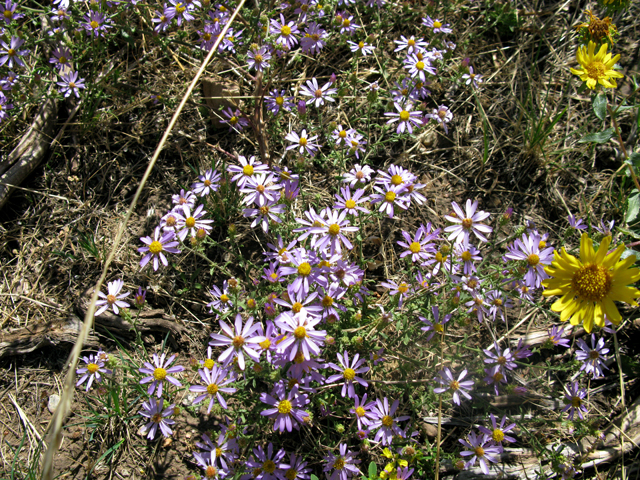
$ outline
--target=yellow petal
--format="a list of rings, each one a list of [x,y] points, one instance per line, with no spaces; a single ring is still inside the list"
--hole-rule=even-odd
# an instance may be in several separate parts
[[[602,264],[606,256],[609,246],[611,242],[611,236],[605,236],[602,240],[597,253],[595,255],[593,262],[598,265]]]

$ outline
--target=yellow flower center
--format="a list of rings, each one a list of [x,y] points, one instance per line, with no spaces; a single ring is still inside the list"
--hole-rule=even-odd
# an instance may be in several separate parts
[[[362,417],[365,416],[366,412],[364,408],[360,406],[355,409],[355,413],[356,413],[358,417]]]
[[[402,110],[399,115],[400,120],[402,121],[406,121],[410,118],[410,114],[408,111],[404,110]],[[394,175],[395,178],[398,175]]]
[[[455,391],[459,389],[459,382],[455,380],[454,380],[449,383],[450,388]]]
[[[298,313],[302,310],[303,306],[300,302],[295,302],[292,306],[292,310],[294,313]]]
[[[571,403],[572,407],[577,408],[581,406],[582,404],[582,399],[579,397],[578,396],[574,396],[573,398],[572,396]]]
[[[76,86],[75,82],[71,81],[70,83],[69,81],[69,88],[74,89]]]
[[[268,460],[263,463],[262,467],[265,472],[271,474],[275,471],[276,467],[275,463],[271,460]]]
[[[545,248],[547,244],[546,241],[542,240],[540,240],[538,245],[539,249],[543,249]]]
[[[204,367],[210,370],[214,367],[215,363],[212,359],[206,359],[204,362]]]
[[[337,224],[331,224],[328,230],[329,234],[335,236],[339,234],[340,230],[340,226]]]
[[[433,23],[433,28],[438,28],[442,27],[442,23],[437,20],[436,19]]]
[[[163,368],[156,368],[153,373],[153,376],[155,380],[160,381],[164,380],[166,378],[167,374],[166,370]]]
[[[322,300],[322,306],[325,308],[331,307],[333,303],[333,298],[326,294]]]
[[[589,358],[594,360],[599,358],[600,356],[599,352],[596,350],[591,350],[589,353]]]
[[[352,209],[356,206],[356,202],[354,200],[350,199],[348,199],[347,201],[346,199],[345,205],[347,209]]]
[[[385,201],[389,202],[390,203],[394,201],[396,197],[396,193],[392,191],[388,191],[385,195]]]
[[[425,65],[424,66],[424,62],[420,61],[418,61],[415,66],[419,70],[423,70]]]
[[[294,337],[299,340],[301,340],[305,338],[307,336],[305,327],[303,326],[298,326],[294,331]]]
[[[267,215],[269,212],[269,207],[265,205],[265,206],[260,207],[259,210],[262,216],[263,215]]]
[[[213,383],[207,386],[207,392],[209,395],[213,395],[217,393],[219,388],[217,384]]]
[[[346,18],[344,18],[342,23],[343,27],[349,27],[350,25],[350,19]]]
[[[504,434],[502,430],[498,429],[494,429],[492,433],[492,439],[496,442],[501,442],[504,438]]]
[[[442,333],[444,330],[444,328],[442,324],[437,323],[437,324],[434,325],[434,330],[439,333]]]
[[[532,254],[527,257],[527,261],[530,267],[531,266],[537,266],[540,261],[540,259],[538,255],[536,254]]]
[[[149,251],[153,254],[159,254],[163,249],[162,244],[158,241],[154,241],[150,244],[149,249]]]
[[[304,356],[302,353],[303,352],[298,351],[295,356],[293,362],[297,364],[299,364],[305,361]]]
[[[244,345],[245,341],[243,337],[239,335],[235,335],[232,341],[233,346],[237,349],[241,348]]]
[[[11,11],[9,10],[5,10],[4,13],[4,17],[7,19],[11,19],[13,15]]]
[[[311,265],[307,262],[302,262],[298,267],[298,274],[302,276],[306,276],[310,275],[311,271]]]
[[[217,474],[217,469],[212,465],[208,465],[205,471],[205,477],[208,478],[214,478]]]
[[[268,339],[266,339],[258,344],[264,350],[265,350],[269,349],[271,345],[271,341]]]
[[[205,187],[208,187],[212,185],[212,183],[209,179],[205,179],[203,183]]]
[[[285,400],[280,401],[278,404],[278,412],[281,414],[288,414],[290,413],[292,409],[292,405],[290,401],[285,399]]]
[[[287,479],[288,480],[295,480],[297,477],[298,473],[295,469],[291,468],[285,472],[285,476]]]
[[[255,62],[258,63],[260,63],[264,60],[263,59],[262,55],[258,54],[255,54],[254,57]]]
[[[492,301],[493,305],[498,306],[502,306],[503,303],[501,299],[497,298]]]
[[[461,256],[462,260],[465,262],[467,262],[471,260],[472,256],[470,252],[468,251],[464,251]]]
[[[481,447],[476,447],[474,450],[477,457],[483,457],[484,455],[484,449]]]
[[[196,225],[195,224],[196,221],[194,217],[189,217],[185,220],[185,224],[187,228],[192,228]]]
[[[391,177],[391,183],[394,185],[400,185],[404,183],[402,178],[401,176],[396,174]],[[400,117],[403,121],[409,118],[409,113],[404,111],[400,113]],[[407,113],[406,118],[403,118],[403,113]]]
[[[307,138],[303,137],[299,139],[299,144],[302,146],[306,146],[307,144]]]
[[[278,106],[282,106],[284,103],[284,98],[281,96],[277,96],[275,100],[275,102]]]
[[[110,294],[108,295],[107,296],[107,300],[108,304],[112,305],[117,301],[116,296]]]
[[[253,175],[254,171],[254,169],[252,165],[247,165],[243,167],[243,173],[245,176],[249,176]]]
[[[229,120],[229,122],[233,125],[237,124],[239,120],[240,119],[236,116],[232,116]]]
[[[403,282],[398,286],[398,291],[402,294],[406,293],[407,292],[409,288],[407,284]]]
[[[574,275],[572,279],[572,286],[580,298],[592,301],[600,301],[608,295],[612,286],[612,275],[605,267],[593,264],[588,264],[580,268]]]
[[[161,414],[159,413],[157,413],[153,415],[150,420],[155,423],[161,423],[163,418]]]
[[[172,227],[176,225],[176,218],[173,216],[168,216],[166,220],[166,226],[168,227]]]
[[[99,23],[96,21],[94,20],[90,22],[90,25],[92,29],[97,29],[99,27]]]
[[[584,67],[584,68],[590,78],[597,80],[601,78],[606,77],[605,72],[606,74],[606,69],[605,65],[601,62],[597,61],[594,61]]]
[[[471,228],[473,223],[472,219],[468,218],[466,218],[462,220],[462,227],[467,230]]]
[[[353,381],[353,380],[355,377],[355,372],[354,370],[350,368],[346,368],[343,372],[343,376],[346,381]]]
[[[343,458],[341,456],[334,461],[333,468],[337,470],[342,470],[344,467],[345,463]]]
[[[409,39],[407,43],[408,45],[408,46],[412,47],[415,46],[416,43],[414,39],[412,38],[413,39]]]
[[[87,365],[87,369],[90,374],[94,374],[95,373],[99,370],[99,366],[98,365],[94,363],[91,363]]]
[[[364,42],[360,41],[358,44],[358,46],[361,50],[364,46]]]
[[[496,372],[493,376],[494,382],[499,383],[497,382],[503,381],[501,380],[505,377],[500,372]]]
[[[323,95],[323,91],[321,89],[317,89],[314,93],[316,98],[321,98]]]
[[[185,6],[181,3],[177,3],[175,9],[177,14],[181,14],[186,10],[186,6]]]
[[[285,25],[281,27],[281,34],[285,36],[287,36],[291,34],[291,29],[289,26]]]
[[[58,60],[60,64],[66,64],[67,62],[67,58],[64,56],[60,56]]]
[[[393,419],[391,416],[387,415],[386,415],[381,418],[382,425],[383,425],[386,427],[391,427],[393,424]]]

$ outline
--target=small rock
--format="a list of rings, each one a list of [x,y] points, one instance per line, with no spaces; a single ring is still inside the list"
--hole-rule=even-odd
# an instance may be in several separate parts
[[[53,414],[55,411],[60,402],[61,398],[58,394],[53,394],[49,396],[47,407],[50,413]]]
[[[190,392],[185,395],[185,396],[181,402],[183,406],[189,406],[193,405],[193,402],[195,399],[199,394],[195,392]]]
[[[437,426],[425,422],[421,424],[421,428],[424,434],[425,435],[430,438],[434,438],[437,437]]]

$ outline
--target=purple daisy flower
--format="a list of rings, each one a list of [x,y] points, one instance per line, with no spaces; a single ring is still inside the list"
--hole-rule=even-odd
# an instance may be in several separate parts
[[[354,407],[350,409],[350,413],[354,414],[358,425],[358,429],[363,430],[374,422],[377,418],[374,408],[377,402],[373,401],[367,403],[367,394],[365,393],[361,400],[356,394],[354,397]]]
[[[235,110],[235,113],[229,106],[227,109],[222,111],[225,118],[220,120],[220,123],[228,124],[230,133],[234,131],[239,132],[249,125],[248,119],[243,116],[242,112],[238,109]]]
[[[333,208],[337,210],[344,210],[351,215],[357,216],[359,211],[365,213],[369,213],[368,209],[358,204],[360,204],[368,202],[369,198],[363,196],[365,192],[364,189],[357,189],[353,194],[348,186],[345,186],[340,189],[341,194],[336,194],[335,197],[337,201],[334,205]]]
[[[549,329],[549,340],[553,345],[557,345],[562,346],[566,348],[570,347],[569,343],[571,342],[566,338],[562,338],[564,334],[564,327],[560,328],[559,326],[555,325]]]
[[[174,420],[167,418],[175,413],[175,407],[174,403],[163,410],[164,400],[161,398],[156,399],[150,398],[149,400],[143,403],[140,415],[148,419],[148,423],[144,426],[147,433],[147,437],[150,441],[154,439],[159,428],[164,437],[169,437],[173,433],[169,426],[175,424]]]
[[[310,22],[307,27],[303,36],[300,41],[301,48],[304,53],[310,53],[312,56],[322,50],[326,43],[324,39],[328,36],[326,32],[321,26],[314,22]]]
[[[111,307],[117,316],[119,313],[119,308],[128,308],[130,305],[126,302],[120,300],[130,295],[131,292],[128,292],[120,294],[124,284],[123,280],[119,279],[108,283],[107,287],[108,289],[108,293],[98,292],[99,296],[105,300],[96,300],[96,307],[101,306],[95,313],[97,317]]]
[[[410,416],[404,416],[394,417],[400,401],[396,399],[390,408],[388,398],[385,397],[383,400],[377,399],[373,410],[377,418],[370,423],[369,429],[372,430],[378,429],[373,441],[380,441],[382,445],[386,446],[391,445],[394,436],[399,436],[404,438],[405,434],[403,430],[398,426],[396,422],[409,420]]]
[[[213,220],[203,218],[207,213],[204,209],[204,205],[200,204],[192,214],[190,205],[182,205],[183,214],[177,218],[176,228],[178,229],[178,237],[183,243],[189,234],[193,237],[195,237],[199,230],[203,230],[208,234],[210,233],[213,227],[209,224],[213,223]]]
[[[102,378],[101,374],[113,374],[111,370],[105,368],[105,361],[100,358],[100,351],[96,354],[83,357],[84,366],[76,370],[76,375],[82,375],[76,384],[78,387],[87,380],[86,391],[89,391],[94,381],[97,383],[101,382]]]
[[[452,33],[452,29],[449,28],[449,24],[443,24],[440,20],[436,19],[432,19],[432,18],[428,16],[422,19],[423,21],[423,25],[427,27],[432,29],[433,33],[442,33],[447,34]]]
[[[284,476],[284,472],[282,468],[282,460],[286,453],[282,448],[274,453],[273,444],[270,442],[267,446],[267,452],[265,453],[263,447],[259,446],[253,450],[254,458],[253,457],[245,463],[251,473],[241,477],[241,480],[255,479],[256,480],[287,480]]]
[[[427,83],[426,75],[427,73],[435,76],[437,73],[436,69],[431,65],[430,59],[424,56],[419,52],[408,55],[404,61],[405,69],[407,69],[412,78],[419,78],[420,82]]]
[[[330,96],[337,93],[337,89],[331,88],[332,82],[330,81],[321,87],[319,87],[317,80],[314,76],[311,80],[307,80],[306,85],[301,87],[300,92],[302,95],[310,97],[310,98],[306,100],[306,104],[309,105],[315,103],[316,108],[318,108],[324,104],[325,100],[329,102],[335,102],[335,99]]]
[[[431,114],[427,114],[425,117],[425,121],[429,119],[432,119],[438,123],[441,124],[446,134],[448,134],[448,128],[447,124],[451,122],[453,118],[453,114],[449,108],[445,105],[441,105],[437,108],[434,108]]]
[[[237,362],[240,370],[245,370],[245,363],[244,352],[254,361],[259,362],[260,353],[248,345],[253,344],[258,344],[266,339],[264,336],[260,336],[256,334],[260,327],[259,323],[253,324],[254,318],[249,317],[243,327],[241,314],[237,314],[235,318],[235,331],[226,323],[222,320],[218,321],[223,333],[223,334],[210,333],[212,339],[208,344],[212,346],[229,346],[218,358],[219,362],[226,366],[232,362],[233,358],[237,358]]]
[[[496,366],[502,369],[503,373],[507,370],[513,370],[518,367],[514,360],[514,357],[509,348],[502,351],[501,350],[497,343],[494,343],[495,353],[488,349],[483,349],[484,354],[489,358],[484,358],[484,363],[492,366]]]
[[[202,468],[204,472],[203,480],[215,480],[226,477],[228,472],[223,469],[218,468],[216,461],[217,455],[216,449],[215,448],[206,452],[199,452],[201,453],[194,452],[194,457],[196,461]]]
[[[407,48],[407,54],[411,54],[416,53],[423,50],[427,48],[429,44],[421,38],[417,39],[413,35],[407,39],[403,34],[399,40],[393,40],[399,46],[393,51],[396,52],[401,51]]]
[[[71,68],[70,61],[72,60],[72,56],[71,52],[68,48],[64,46],[60,46],[53,50],[52,55],[48,62],[54,65],[52,66],[57,69],[62,70],[66,68]]]
[[[144,362],[144,368],[140,368],[139,372],[149,375],[140,380],[139,384],[144,384],[152,382],[149,386],[147,391],[148,395],[152,395],[155,390],[158,398],[162,396],[163,386],[165,380],[180,388],[182,385],[179,381],[169,374],[179,373],[185,370],[184,366],[177,365],[169,367],[176,357],[175,353],[165,361],[165,352],[159,357],[154,352],[153,357],[153,365],[148,362]]]
[[[277,91],[279,90],[272,90],[269,95],[265,97],[267,108],[273,115],[277,115],[281,108],[286,111],[290,111],[293,107],[292,97],[285,96],[285,90]]]
[[[251,178],[256,174],[270,174],[268,165],[263,164],[253,156],[249,157],[249,159],[239,154],[238,159],[240,166],[236,165],[231,165],[226,168],[228,172],[235,175],[230,179],[237,184],[238,188],[244,188],[249,180]]]
[[[216,192],[219,187],[219,182],[221,178],[221,174],[216,171],[212,169],[208,169],[205,174],[198,177],[199,182],[195,182],[191,187],[194,194],[203,197],[207,195],[212,192]]]
[[[192,385],[189,389],[191,392],[200,393],[193,401],[193,405],[198,404],[208,397],[210,398],[207,414],[209,414],[214,403],[214,399],[217,399],[222,408],[227,409],[227,403],[220,393],[232,394],[236,392],[236,389],[231,387],[224,387],[235,380],[234,376],[226,369],[214,366],[210,369],[206,368],[197,370],[204,385]]]
[[[370,196],[370,204],[380,203],[379,211],[384,212],[391,218],[393,218],[395,211],[395,206],[403,210],[407,210],[409,206],[409,199],[406,195],[406,187],[403,185],[389,185],[381,187],[376,185],[374,189],[376,193]]]
[[[580,369],[586,373],[592,373],[594,378],[604,377],[603,369],[609,369],[604,362],[606,360],[605,355],[610,351],[606,347],[604,338],[599,338],[596,342],[596,337],[593,333],[591,336],[591,349],[583,339],[578,339],[577,344],[580,350],[576,351],[576,359],[583,363]]]
[[[464,80],[466,85],[471,85],[472,88],[479,88],[479,84],[483,82],[482,75],[475,73],[473,67],[469,65],[469,73],[462,75],[462,79]]]
[[[146,253],[140,262],[141,268],[144,268],[153,257],[153,263],[154,271],[157,271],[159,267],[159,260],[163,265],[167,266],[168,262],[164,252],[176,254],[182,253],[179,249],[175,248],[179,243],[178,241],[173,241],[175,234],[174,232],[166,232],[161,237],[161,231],[160,227],[156,227],[153,238],[149,236],[140,238],[141,241],[148,246],[138,248],[138,252],[142,253]]]
[[[92,11],[87,15],[85,15],[84,20],[85,23],[81,23],[81,26],[85,29],[88,36],[100,37],[104,37],[104,35],[108,29],[112,28],[112,21],[102,13],[98,11]]]
[[[282,463],[281,467],[284,471],[284,475],[287,480],[310,480],[311,469],[307,467],[307,462],[300,457],[298,457],[294,454],[289,454],[289,459],[286,463]]]
[[[499,425],[497,424],[495,416],[490,412],[490,419],[492,426],[491,430],[486,427],[482,426],[478,427],[481,432],[489,436],[494,443],[501,446],[501,442],[515,443],[516,439],[512,437],[504,434],[512,429],[517,425],[514,423],[504,426],[507,420],[507,416],[503,416]]]
[[[182,206],[188,206],[191,208],[195,208],[195,203],[197,199],[196,195],[191,191],[184,192],[186,191],[183,189],[181,189],[179,194],[172,195],[172,202],[175,206],[174,208],[182,210]]]
[[[367,366],[361,366],[365,363],[365,359],[359,359],[359,353],[355,355],[350,363],[348,353],[346,350],[343,354],[337,353],[337,357],[341,365],[340,366],[334,363],[328,363],[328,366],[341,373],[329,376],[326,380],[326,384],[330,384],[341,380],[344,382],[341,393],[343,398],[347,393],[349,398],[356,398],[354,385],[354,381],[367,388],[369,384],[363,379],[356,375],[368,372],[371,369]]]
[[[405,132],[405,129],[409,134],[413,133],[413,126],[419,126],[422,122],[421,118],[422,112],[420,111],[413,111],[410,102],[403,106],[396,102],[394,106],[397,112],[386,112],[384,115],[392,118],[386,122],[389,124],[399,121],[396,133],[401,134]]]
[[[543,248],[540,244],[547,245],[538,234],[532,233],[528,235],[526,233],[522,235],[522,240],[516,239],[513,244],[508,247],[508,253],[504,254],[504,259],[523,261],[527,261],[528,269],[524,278],[527,286],[530,288],[540,288],[542,281],[549,278],[548,274],[544,271],[544,267],[552,263],[554,256],[554,247]]]
[[[287,357],[292,362],[300,350],[305,360],[310,360],[311,354],[319,356],[327,333],[323,330],[319,331],[314,328],[321,320],[320,318],[305,317],[298,315],[283,315],[276,321],[276,325],[280,328],[285,337],[278,345],[278,350]]]
[[[248,65],[250,69],[254,69],[259,72],[263,71],[269,67],[269,60],[271,60],[271,54],[267,46],[263,45],[258,48],[254,49],[250,49],[247,54],[248,60],[247,58]]]
[[[292,145],[287,146],[285,150],[299,149],[299,153],[302,154],[306,151],[310,156],[314,156],[315,154],[322,145],[315,143],[315,142],[318,137],[318,135],[308,136],[306,129],[303,129],[299,136],[297,132],[293,131],[289,133],[284,138],[292,143]]]
[[[392,280],[387,280],[389,281],[379,283],[382,287],[390,289],[389,296],[398,295],[398,308],[402,307],[404,297],[414,292],[411,285],[403,281],[398,283]]]
[[[432,242],[438,235],[440,231],[439,229],[430,233],[432,225],[429,222],[426,227],[422,224],[417,230],[414,238],[411,238],[410,234],[404,230],[400,232],[404,238],[404,242],[401,241],[395,242],[406,249],[400,256],[401,259],[411,254],[411,261],[416,262],[422,260],[427,260],[433,257],[436,252],[436,248]]]
[[[570,226],[571,227],[577,230],[583,230],[587,228],[587,227],[588,226],[583,223],[583,219],[577,219],[574,215],[570,214],[569,213],[568,218],[568,219]]]
[[[483,242],[489,242],[485,235],[490,234],[493,230],[490,226],[480,223],[489,218],[490,214],[483,211],[477,211],[478,201],[472,202],[469,198],[466,203],[466,208],[464,212],[456,202],[452,202],[452,206],[456,216],[445,215],[445,219],[455,224],[444,228],[444,232],[450,232],[448,239],[460,243],[464,240],[469,241],[469,236],[472,231],[478,239]]]
[[[309,231],[316,239],[314,243],[316,250],[321,251],[329,247],[332,255],[337,253],[339,255],[342,251],[342,246],[349,250],[354,247],[343,233],[356,232],[360,229],[356,226],[351,226],[349,220],[345,219],[347,212],[343,211],[331,210],[326,218],[324,225],[316,227],[311,227]]]
[[[444,386],[442,387],[438,387],[434,389],[434,393],[441,394],[449,390],[451,390],[453,394],[453,402],[458,405],[460,405],[460,393],[468,399],[473,398],[465,390],[471,390],[474,384],[472,380],[462,380],[467,374],[467,370],[463,369],[457,379],[454,378],[450,369],[447,367],[440,371],[438,375],[434,380]]]
[[[579,385],[577,381],[572,381],[569,385],[564,398],[564,402],[566,405],[562,410],[562,412],[569,412],[568,416],[569,420],[573,420],[574,414],[577,413],[580,419],[584,419],[583,412],[588,414],[588,411],[584,404],[584,399],[588,392],[584,389],[579,388]]]
[[[355,187],[368,182],[371,180],[371,176],[375,171],[367,165],[362,166],[359,164],[355,164],[353,168],[348,172],[344,174],[342,182],[348,183],[351,188],[355,188]]]
[[[291,432],[293,428],[298,430],[301,424],[304,424],[304,418],[309,416],[302,408],[310,402],[307,395],[298,392],[298,386],[296,385],[287,393],[283,380],[276,384],[271,394],[263,393],[260,396],[260,401],[276,408],[269,408],[261,412],[261,416],[266,416],[274,419],[274,431],[280,431],[281,433],[285,431]]]
[[[175,18],[177,21],[177,25],[181,26],[183,20],[187,22],[193,21],[195,18],[191,12],[191,9],[188,3],[184,2],[179,2],[175,0],[169,0],[172,6],[165,8],[165,15],[171,20]]]
[[[339,445],[339,454],[335,455],[331,453],[324,458],[326,464],[323,470],[326,474],[328,480],[347,480],[349,477],[356,476],[361,472],[356,465],[360,463],[360,460],[355,459],[356,453],[347,450],[347,446],[344,442]]]
[[[86,88],[84,83],[85,79],[83,78],[78,78],[78,72],[70,71],[66,73],[60,75],[61,81],[55,83],[60,87],[59,92],[64,95],[65,98],[67,98],[73,94],[79,99],[79,90]]]
[[[462,451],[460,454],[465,457],[471,457],[465,464],[465,468],[469,468],[475,464],[476,460],[478,460],[483,473],[488,476],[489,472],[488,462],[495,463],[500,459],[495,456],[501,454],[503,450],[502,445],[492,445],[489,436],[485,434],[477,435],[473,432],[470,432],[468,436],[468,440],[463,439],[459,439],[459,442],[470,450]]]
[[[278,36],[276,40],[276,44],[280,44],[287,50],[289,50],[299,42],[296,35],[299,31],[298,26],[292,21],[287,23],[281,13],[280,15],[280,22],[274,19],[270,20],[271,27],[270,28],[270,33]]]
[[[316,263],[317,258],[313,252],[307,252],[303,247],[291,252],[291,266],[281,266],[282,275],[297,275],[291,285],[296,292],[301,291],[306,295],[311,290],[311,286],[315,284],[321,279],[319,269],[311,266]]]
[[[418,316],[418,319],[427,325],[421,328],[421,330],[427,332],[431,332],[425,341],[429,341],[436,334],[434,333],[444,334],[444,325],[451,320],[452,314],[444,315],[442,319],[440,319],[440,315],[439,308],[436,304],[432,308],[432,314],[434,318],[433,322],[422,316]]]

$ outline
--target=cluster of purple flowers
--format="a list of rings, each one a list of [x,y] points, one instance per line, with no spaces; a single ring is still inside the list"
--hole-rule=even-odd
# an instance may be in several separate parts
[[[467,457],[468,459],[464,464],[464,468],[468,468],[474,465],[478,462],[484,475],[489,475],[489,463],[497,463],[499,460],[499,456],[503,451],[503,442],[512,443],[516,441],[515,438],[505,434],[515,427],[515,422],[504,427],[507,420],[505,415],[498,424],[495,417],[491,412],[490,419],[492,428],[488,428],[484,426],[479,426],[480,433],[471,431],[465,439],[459,439],[459,441],[466,449],[460,453],[462,457]]]

